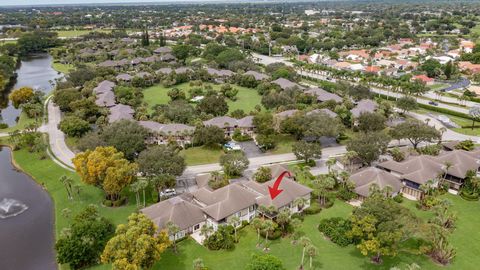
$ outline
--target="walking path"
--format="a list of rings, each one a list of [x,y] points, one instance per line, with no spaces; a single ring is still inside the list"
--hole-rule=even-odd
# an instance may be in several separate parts
[[[69,167],[73,168],[72,160],[76,155],[70,150],[66,144],[65,139],[65,134],[57,128],[61,120],[61,113],[59,107],[55,105],[50,98],[46,100],[46,105],[48,113],[48,122],[41,126],[38,131],[42,132],[47,133],[49,137],[49,144],[52,156],[53,155],[53,160],[57,162],[60,161],[60,165],[65,168]]]

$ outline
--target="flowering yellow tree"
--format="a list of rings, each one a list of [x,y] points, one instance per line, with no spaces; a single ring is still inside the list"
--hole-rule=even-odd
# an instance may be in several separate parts
[[[122,190],[135,180],[136,174],[138,167],[137,163],[132,163],[125,159],[123,153],[119,152],[113,147],[98,147],[92,151],[90,150],[77,154],[73,160],[73,163],[77,172],[81,177],[82,181],[87,184],[99,187],[105,191],[108,199],[115,201],[119,199],[120,193]]]

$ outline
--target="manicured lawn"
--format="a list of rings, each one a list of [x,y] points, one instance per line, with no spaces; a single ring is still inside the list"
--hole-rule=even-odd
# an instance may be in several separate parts
[[[58,33],[58,37],[68,38],[77,37],[88,34],[88,33],[93,32],[103,32],[107,33],[112,32],[109,30],[98,29],[96,30],[69,30],[55,31]]]
[[[269,151],[270,154],[280,154],[291,153],[292,151],[292,146],[295,141],[296,141],[294,137],[292,135],[284,134],[280,134],[276,135],[276,140],[277,144],[274,150]]]
[[[205,164],[218,163],[219,161],[220,156],[224,153],[222,149],[220,148],[216,149],[212,149],[208,148],[201,146],[203,147],[193,147],[180,151],[181,155],[185,158],[187,165],[198,165]]]
[[[445,88],[449,86],[450,85],[442,83],[438,83],[430,86],[428,87],[432,90],[436,90]]]
[[[73,65],[69,64],[63,64],[59,62],[53,62],[52,64],[52,68],[57,71],[66,74],[68,74],[70,71],[71,70],[75,68]]]
[[[241,109],[248,113],[256,108],[254,106],[261,104],[261,97],[255,89],[251,89],[234,85],[233,87],[237,88],[239,91],[237,95],[237,101],[232,101],[227,99],[227,103],[229,107],[229,113],[237,109]],[[148,88],[143,91],[144,99],[147,103],[151,111],[154,105],[161,104],[166,104],[171,100],[167,94],[169,90],[173,88],[177,88],[185,91],[185,95],[189,96],[188,90],[192,87],[190,87],[189,83],[184,83],[168,88],[164,87],[161,85],[156,85]],[[219,91],[221,86],[216,84],[211,84],[214,90]]]
[[[24,129],[25,127],[36,122],[34,118],[29,118],[26,114],[22,112],[19,117],[19,119],[16,125],[5,129],[0,129],[0,133],[5,133],[12,132],[12,131]]]

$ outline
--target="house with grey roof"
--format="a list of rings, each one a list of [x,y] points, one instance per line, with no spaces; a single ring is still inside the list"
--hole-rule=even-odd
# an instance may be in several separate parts
[[[146,141],[149,144],[167,144],[170,142],[174,141],[180,146],[184,147],[192,143],[192,139],[195,127],[190,126],[183,124],[162,124],[157,122],[151,121],[139,121],[139,124],[144,127],[149,131],[149,135]]]
[[[224,70],[226,69],[220,70],[219,70],[212,68],[207,68],[206,70],[208,74],[214,77],[221,79],[225,79],[230,77],[234,75],[235,73],[229,70]]]
[[[327,115],[333,118],[335,118],[339,115],[338,114],[328,109],[324,108],[322,109],[316,109],[306,113],[307,116],[312,115],[318,113],[322,113]]]
[[[241,221],[235,226],[240,226],[242,221],[251,222],[255,216],[259,214],[259,206],[274,206],[276,210],[280,211],[287,208],[291,214],[300,212],[309,207],[310,201],[311,189],[296,182],[292,174],[284,176],[280,184],[279,188],[283,190],[273,201],[270,196],[268,187],[272,185],[280,175],[289,170],[284,165],[271,165],[271,170],[272,180],[265,183],[258,183],[253,180],[247,180],[241,181],[213,190],[207,185],[211,174],[205,174],[197,175],[196,180],[198,188],[195,192],[185,193],[175,199],[161,202],[141,210],[141,212],[147,215],[160,229],[164,228],[169,220],[178,225],[183,232],[178,236],[182,237],[188,234],[199,234],[198,230],[204,224],[217,230],[219,226],[227,225],[231,224],[233,217],[238,217]],[[275,216],[269,216],[265,213],[261,214],[273,218]],[[199,209],[204,215],[203,219]],[[198,236],[193,239],[202,238]]]
[[[120,74],[116,76],[116,79],[117,81],[130,82],[133,78],[134,77],[128,74],[124,73],[125,74]]]
[[[100,107],[105,107],[109,108],[115,106],[116,102],[115,97],[115,95],[113,91],[108,91],[104,92],[100,92],[99,94],[96,94],[96,97],[95,104]]]
[[[284,78],[278,78],[278,79],[271,82],[272,83],[279,86],[282,90],[293,89],[299,89],[301,90],[306,88],[296,83]]]
[[[173,52],[172,48],[168,47],[160,47],[156,49],[153,52],[156,54],[164,54],[171,53]]]
[[[270,76],[267,75],[256,71],[248,71],[243,74],[246,75],[253,76],[255,80],[260,81],[266,80],[270,79]]]
[[[206,219],[206,216],[201,207],[184,199],[180,196],[178,196],[160,202],[140,210],[141,214],[142,213],[152,220],[155,225],[161,230],[166,229],[169,222],[173,222],[179,229],[175,236],[170,235],[170,240],[179,239],[193,233],[198,232],[205,223]]]
[[[317,101],[319,103],[331,100],[335,101],[336,103],[340,103],[344,100],[341,97],[335,94],[329,92],[323,89],[317,87],[315,88],[311,88],[306,90],[305,93],[316,97]]]
[[[378,107],[378,105],[375,101],[368,99],[362,99],[364,100],[360,100],[352,110],[351,108],[351,112],[354,118],[358,118],[362,113],[371,113],[375,112]]]
[[[133,120],[133,117],[134,111],[132,107],[127,105],[122,104],[118,104],[108,109],[110,110],[110,114],[108,117],[109,123],[112,123],[121,120]]]
[[[242,135],[246,135],[253,136],[255,128],[253,124],[253,116],[247,116],[241,119],[237,119],[227,116],[219,116],[203,122],[205,126],[216,126],[220,128],[224,129],[226,137],[231,137],[236,129],[239,129]]]
[[[394,196],[401,192],[403,185],[399,177],[392,174],[384,170],[374,167],[368,167],[351,175],[349,179],[355,185],[354,192],[358,195],[360,200],[362,200],[367,197],[369,197],[372,187],[372,186],[376,186],[378,189],[382,190],[387,187],[391,187],[391,196]]]
[[[159,57],[157,57],[158,61],[167,62],[172,62],[177,60],[175,56],[173,54],[169,53],[162,55]]]

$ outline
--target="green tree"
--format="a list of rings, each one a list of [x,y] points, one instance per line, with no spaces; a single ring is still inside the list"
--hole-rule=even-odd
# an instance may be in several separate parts
[[[220,157],[220,164],[222,167],[224,172],[229,176],[238,176],[242,175],[243,171],[248,168],[249,163],[248,159],[243,151],[231,151],[226,154]]]
[[[381,132],[371,132],[367,133],[360,133],[356,137],[351,139],[347,144],[347,151],[352,151],[357,153],[357,157],[361,159],[363,163],[368,164],[378,159],[381,154],[385,153],[390,140],[389,136]]]
[[[300,140],[302,141],[295,142],[292,147],[292,151],[298,159],[303,160],[307,163],[311,160],[321,158],[322,154],[321,146],[320,143],[311,143]]]
[[[358,129],[364,132],[371,132],[380,131],[384,129],[385,129],[386,125],[385,126],[386,119],[384,116],[378,113],[371,113],[367,112],[365,113],[361,113],[359,117],[358,118]]]
[[[63,229],[55,245],[58,263],[63,264],[67,264],[73,269],[80,269],[96,264],[108,240],[114,232],[114,227],[112,223],[106,219],[100,216],[96,208],[92,206],[88,206],[73,218],[70,227]]]
[[[276,257],[272,255],[266,254],[253,254],[251,259],[246,269],[249,270],[285,270],[285,269],[281,260]]]
[[[171,221],[170,221],[166,223],[167,227],[167,230],[169,235],[173,237],[172,243],[173,243],[174,254],[175,253],[177,253],[177,248],[176,243],[177,239],[177,235],[180,231],[180,229],[178,225],[177,225]]]
[[[263,167],[258,168],[253,177],[257,182],[262,183],[269,181],[272,179],[272,175],[271,168],[269,167],[265,167],[261,166]]]
[[[205,145],[206,147],[213,148],[218,147],[225,142],[225,137],[224,130],[216,126],[202,126],[204,127],[199,127],[195,129],[193,141],[195,145]]]
[[[415,99],[416,98],[405,96],[400,98],[396,101],[396,106],[400,109],[401,109],[403,114],[405,114],[407,112],[414,110],[418,108],[418,105]]]
[[[441,133],[434,127],[417,120],[412,120],[410,119],[398,125],[390,130],[391,137],[398,140],[402,139],[406,139],[410,141],[416,150],[418,146],[421,142],[432,142],[441,138]]]
[[[147,176],[157,176],[167,174],[176,176],[180,176],[186,168],[186,164],[184,158],[181,156],[179,154],[178,148],[170,146],[164,145],[157,145],[148,148],[140,153],[138,157],[137,162],[139,166],[139,171],[143,173]]]
[[[70,137],[81,137],[91,129],[90,124],[86,121],[78,117],[74,116],[68,116],[63,119],[62,120],[59,125],[60,130]]]
[[[62,175],[59,179],[59,180],[64,186],[67,192],[68,199],[71,200],[73,199],[73,184],[74,182],[72,178],[65,175]]]
[[[228,111],[228,106],[226,101],[225,100],[224,96],[215,94],[209,94],[206,96],[198,103],[197,108],[198,111],[215,116],[220,116],[225,115]]]
[[[148,135],[148,131],[137,122],[133,121],[125,120],[121,120],[113,123],[105,128],[101,134],[102,141],[105,141],[107,145],[115,147],[118,150],[124,153],[126,158],[130,160],[133,160],[137,154],[138,154],[146,148],[145,139]]]
[[[428,77],[433,78],[434,78],[441,74],[442,70],[442,66],[437,60],[433,59],[428,59],[430,60],[426,60],[422,65],[420,65],[419,69],[426,72]]]
[[[101,257],[102,263],[112,263],[113,270],[136,269],[148,269],[152,267],[155,262],[159,260],[161,255],[170,244],[168,236],[165,231],[158,232],[156,227],[151,220],[142,214],[133,213],[128,218],[128,224],[119,224],[115,232],[115,236],[110,239],[106,245]]]

